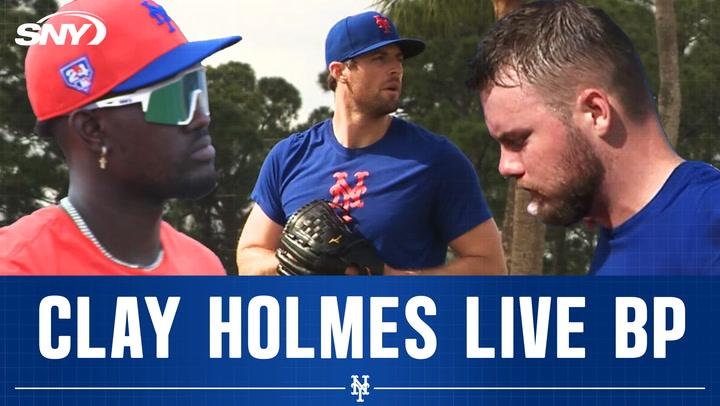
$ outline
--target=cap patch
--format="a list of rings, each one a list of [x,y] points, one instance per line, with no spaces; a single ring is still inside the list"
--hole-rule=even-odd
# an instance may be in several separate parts
[[[88,94],[89,93],[93,83],[94,71],[87,57],[84,56],[71,62],[60,69],[60,73],[66,85],[72,89]]]

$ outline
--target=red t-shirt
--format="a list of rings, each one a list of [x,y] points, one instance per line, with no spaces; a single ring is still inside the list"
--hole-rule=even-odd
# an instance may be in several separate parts
[[[163,221],[160,230],[160,239],[165,254],[159,266],[151,270],[134,269],[123,266],[108,259],[79,229],[67,213],[59,206],[51,206],[37,211],[20,219],[11,225],[0,229],[0,275],[201,275],[226,275],[223,266],[215,254],[198,242],[175,230],[167,223]]]

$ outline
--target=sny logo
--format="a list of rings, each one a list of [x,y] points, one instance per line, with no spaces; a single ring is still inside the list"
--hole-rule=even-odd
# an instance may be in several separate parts
[[[370,386],[368,381],[369,375],[362,375],[363,380],[362,384],[360,381],[358,375],[351,375],[352,380],[351,387],[352,391],[350,395],[357,396],[356,402],[360,403],[364,402],[363,396],[369,396],[369,386]]]
[[[158,25],[168,24],[169,29],[170,34],[176,30],[172,23],[172,20],[163,7],[159,5],[151,3],[147,1],[144,1],[140,4],[148,9],[150,16],[156,20]]]
[[[87,45],[98,45],[103,41],[106,35],[106,28],[101,18],[91,13],[80,11],[67,11],[51,14],[39,20],[35,23],[26,23],[19,26],[17,30],[18,38],[15,38],[15,43],[21,46],[29,46],[37,44],[46,45],[50,39],[55,45],[66,45],[67,37],[70,36],[70,45],[79,45],[80,40],[88,31],[93,25],[95,28],[95,36]],[[42,24],[52,17],[61,15],[76,17],[90,22],[78,26],[72,23],[61,23],[57,29],[52,23]]]
[[[345,211],[349,212],[351,208],[360,208],[364,206],[361,196],[367,192],[367,188],[364,184],[364,179],[369,176],[369,171],[359,171],[354,174],[356,181],[356,185],[352,189],[347,181],[348,176],[347,172],[337,172],[332,175],[336,180],[335,184],[328,190],[333,197],[332,203],[338,207],[342,207]],[[353,220],[350,216],[344,214],[343,219],[348,222]]]

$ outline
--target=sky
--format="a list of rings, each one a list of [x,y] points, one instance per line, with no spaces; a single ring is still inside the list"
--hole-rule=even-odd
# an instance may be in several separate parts
[[[311,111],[322,105],[331,106],[333,102],[332,93],[323,91],[317,83],[318,74],[324,69],[324,46],[326,34],[335,22],[347,16],[373,9],[374,0],[206,0],[202,1],[176,0],[159,0],[168,13],[178,24],[187,38],[192,41],[240,34],[244,38],[240,43],[216,54],[206,60],[204,64],[213,66],[230,61],[240,61],[251,65],[258,78],[275,76],[284,78],[301,92],[302,105],[298,118],[299,123],[304,121]]]

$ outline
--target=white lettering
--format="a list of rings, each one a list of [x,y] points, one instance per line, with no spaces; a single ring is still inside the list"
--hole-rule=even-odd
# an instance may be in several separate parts
[[[42,299],[39,305],[39,349],[42,356],[48,359],[62,359],[68,356],[71,349],[71,340],[70,336],[58,336],[58,344],[54,348],[52,344],[52,314],[53,308],[57,308],[58,312],[58,319],[71,319],[71,307],[69,302],[64,296],[47,296]]]
[[[683,337],[685,330],[685,306],[683,301],[676,297],[656,297],[654,300],[654,325],[653,329],[654,339],[654,346],[653,350],[654,358],[666,358],[666,344],[670,341],[676,341]],[[672,330],[667,330],[667,309],[672,311],[671,319],[673,324]]]
[[[616,345],[615,354],[616,358],[638,358],[644,355],[647,349],[647,333],[644,328],[647,321],[647,308],[646,304],[642,299],[635,297],[617,297],[615,301],[616,305],[615,341]],[[629,310],[633,308],[635,316],[633,322],[629,321]],[[633,347],[629,347],[629,339],[630,335],[634,336],[635,342]]]
[[[437,339],[434,332],[418,314],[419,307],[425,309],[424,315],[435,316],[437,313],[436,306],[433,300],[426,296],[415,296],[407,302],[405,310],[405,316],[408,323],[422,338],[425,344],[421,349],[418,345],[418,340],[414,338],[405,340],[406,351],[413,359],[425,359],[429,358],[435,353],[437,346]]]
[[[156,358],[169,358],[169,335],[180,300],[180,297],[169,297],[166,304],[164,313],[160,308],[157,297],[145,297],[146,304],[156,335]]]
[[[271,296],[255,296],[250,301],[248,305],[248,351],[255,359],[269,359],[274,358],[278,354],[280,346],[280,332],[280,313],[278,300]],[[261,344],[261,312],[263,308],[266,309],[267,317],[267,327],[266,332],[267,342],[265,348]]]

